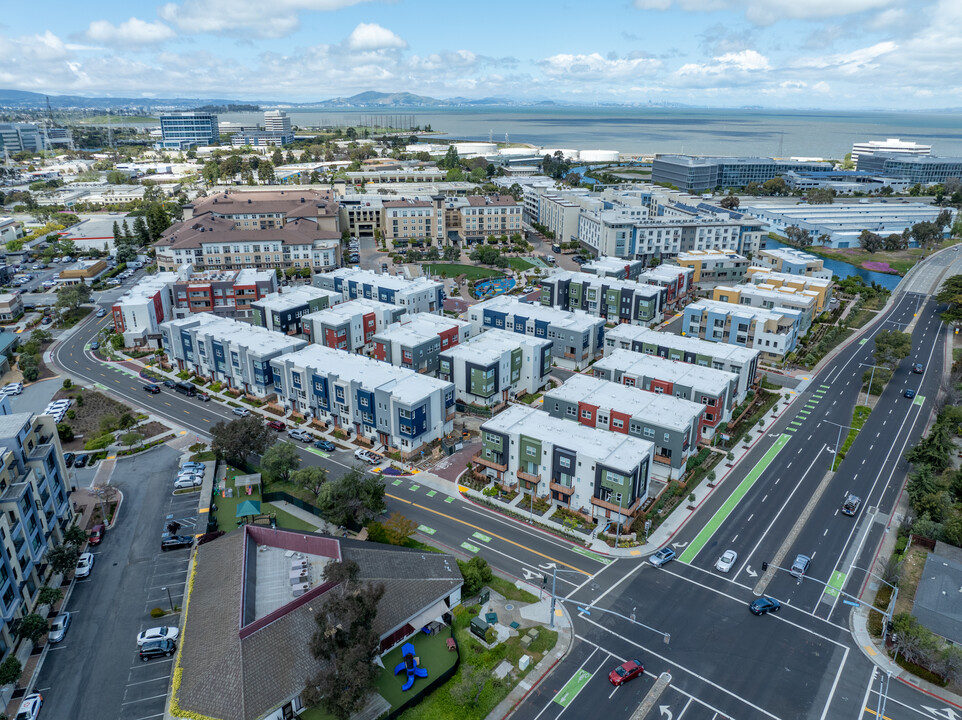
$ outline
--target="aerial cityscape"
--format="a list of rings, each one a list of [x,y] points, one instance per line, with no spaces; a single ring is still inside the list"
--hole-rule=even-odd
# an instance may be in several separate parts
[[[962,720],[962,63],[962,4],[951,0],[840,0],[829,2],[644,0],[618,5],[384,3],[366,0],[179,0],[8,7],[0,39],[0,720],[558,720],[605,717],[635,720]]]

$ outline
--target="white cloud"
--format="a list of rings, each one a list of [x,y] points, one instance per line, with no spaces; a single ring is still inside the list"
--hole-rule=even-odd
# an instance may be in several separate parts
[[[676,70],[674,76],[679,83],[692,86],[702,86],[706,87],[730,84],[735,85],[742,84],[752,78],[752,82],[756,81],[755,77],[770,70],[771,66],[768,58],[754,50],[744,50],[739,52],[727,53],[714,58],[708,63],[688,63]]]
[[[85,37],[93,41],[103,43],[108,46],[121,45],[134,48],[163,42],[175,37],[174,31],[165,24],[158,22],[151,23],[133,17],[128,20],[117,25],[105,20],[98,20],[92,22],[85,33]]]
[[[598,53],[589,54],[560,54],[545,58],[538,63],[546,74],[553,77],[598,78],[628,77],[658,69],[662,63],[658,60],[646,57],[620,58],[614,57],[606,58]]]
[[[779,20],[790,19],[810,20],[844,16],[871,10],[883,9],[894,4],[898,0],[635,0],[635,7],[644,10],[666,10],[674,6],[689,12],[704,12],[725,10],[736,11],[744,11],[747,18],[754,23],[761,25],[769,25]]]
[[[810,58],[803,58],[797,61],[794,66],[798,68],[832,69],[843,75],[860,75],[868,71],[874,70],[880,67],[879,59],[896,51],[899,47],[894,41],[884,41],[871,46],[857,49],[847,53],[842,53]]]
[[[375,23],[360,23],[346,40],[347,47],[353,50],[369,51],[394,48],[403,49],[407,47],[407,43],[393,32]]]
[[[274,0],[268,3],[261,0],[184,0],[179,3],[171,2],[160,7],[158,12],[162,19],[172,23],[185,33],[242,33],[263,37],[283,37],[292,33],[300,27],[300,14],[304,12],[317,12],[332,11],[358,4],[368,0]]]

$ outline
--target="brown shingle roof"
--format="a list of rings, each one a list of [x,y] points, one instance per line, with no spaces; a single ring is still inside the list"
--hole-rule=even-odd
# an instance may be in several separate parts
[[[207,243],[261,243],[271,241],[280,241],[284,244],[293,245],[311,244],[316,240],[333,240],[340,239],[339,233],[318,228],[314,219],[301,218],[289,221],[283,227],[260,230],[238,230],[232,221],[207,215],[170,226],[154,244],[154,247],[179,249],[200,247]]]
[[[467,196],[470,206],[513,206],[517,205],[515,199],[510,195],[493,195],[489,196]]]
[[[255,720],[299,694],[307,678],[318,670],[318,663],[309,652],[308,642],[316,626],[314,615],[326,601],[324,592],[301,605],[293,601],[288,612],[240,638],[244,581],[243,566],[245,543],[250,543],[249,556],[255,544],[246,526],[197,549],[193,585],[189,596],[180,657],[182,677],[177,697],[181,708],[224,720]],[[324,538],[328,542],[336,542],[343,559],[358,562],[361,581],[384,583],[385,591],[378,610],[374,628],[382,638],[450,594],[463,583],[456,561],[451,555],[428,553],[369,542]],[[273,531],[299,538],[321,537],[301,532]]]
[[[328,216],[337,214],[337,204],[328,193],[311,190],[292,189],[292,190],[257,192],[224,192],[205,198],[197,199],[191,206],[194,217],[210,212],[222,215],[276,213],[282,214],[287,218]]]

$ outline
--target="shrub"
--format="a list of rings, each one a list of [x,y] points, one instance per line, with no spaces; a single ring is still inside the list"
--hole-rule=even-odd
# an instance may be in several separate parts
[[[65,423],[59,423],[57,426],[58,437],[63,442],[68,442],[74,438],[74,433],[72,427]]]
[[[485,632],[485,641],[489,644],[494,643],[497,639],[497,630],[493,627],[489,626]]]
[[[86,450],[101,450],[106,448],[115,441],[112,433],[104,433],[89,440],[85,443],[84,448]]]
[[[64,380],[62,385],[63,389],[70,389],[72,386],[72,380],[68,378]]]
[[[162,617],[166,614],[162,609],[158,608],[153,608],[150,612],[151,617],[156,619]]]

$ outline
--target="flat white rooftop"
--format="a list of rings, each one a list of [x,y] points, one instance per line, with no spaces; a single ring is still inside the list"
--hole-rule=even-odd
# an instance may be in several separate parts
[[[394,311],[398,306],[376,300],[365,298],[358,298],[317,311],[302,316],[301,320],[320,321],[336,324],[348,321],[360,314],[382,311]]]
[[[270,311],[280,311],[306,304],[321,297],[328,297],[333,305],[344,298],[341,292],[308,286],[298,286],[293,288],[285,289],[269,294],[258,300],[257,304]]]
[[[718,396],[725,394],[730,387],[735,387],[738,378],[734,373],[641,353],[625,349],[617,349],[606,357],[598,361],[592,366],[595,371],[620,371],[629,376],[653,378],[692,388]]]
[[[176,282],[178,277],[177,272],[159,272],[153,275],[145,276],[114,302],[115,305],[134,304],[142,304],[152,299],[160,291]]]
[[[398,276],[357,268],[340,268],[328,274],[329,276],[381,288],[391,289],[397,291],[415,291],[443,287],[442,283],[431,280],[425,277],[418,277],[409,280]]]
[[[413,346],[438,337],[440,333],[453,329],[461,329],[472,324],[468,321],[427,313],[418,313],[400,322],[389,325],[374,336],[375,340],[395,342],[408,346]]]
[[[688,305],[686,309],[698,312],[706,311],[742,317],[752,318],[758,322],[764,322],[769,320],[777,322],[784,316],[797,317],[801,315],[799,311],[783,307],[768,309],[733,303],[702,299]]]
[[[476,314],[479,318],[484,309],[523,317],[528,319],[546,322],[555,327],[569,330],[582,332],[591,330],[600,324],[604,325],[604,320],[581,311],[565,311],[538,304],[522,302],[514,298],[502,295],[469,307],[469,315]]]
[[[547,280],[563,281],[567,280],[573,283],[586,284],[600,288],[604,286],[610,289],[617,289],[621,291],[630,291],[636,294],[641,294],[650,296],[659,294],[664,290],[659,286],[632,280],[623,280],[612,277],[602,277],[589,273],[569,271],[562,270],[549,275]]]
[[[760,355],[758,350],[732,345],[715,343],[697,338],[656,331],[645,327],[626,324],[620,324],[606,332],[606,340],[620,341],[629,343],[636,342],[645,343],[726,361],[732,364],[748,365]]]
[[[445,351],[443,355],[457,358],[462,357],[466,360],[485,362],[493,362],[501,358],[505,353],[509,353],[520,347],[525,347],[535,349],[551,345],[553,341],[543,338],[535,337],[498,329],[491,329],[481,334]]]
[[[273,331],[228,318],[216,317],[205,312],[197,315],[179,320],[173,320],[164,324],[173,327],[185,326],[194,330],[191,320],[202,320],[201,324],[197,327],[199,333],[221,342],[226,342],[239,347],[243,347],[260,355],[264,355],[276,352],[286,352],[308,344],[305,340],[296,339]]]

